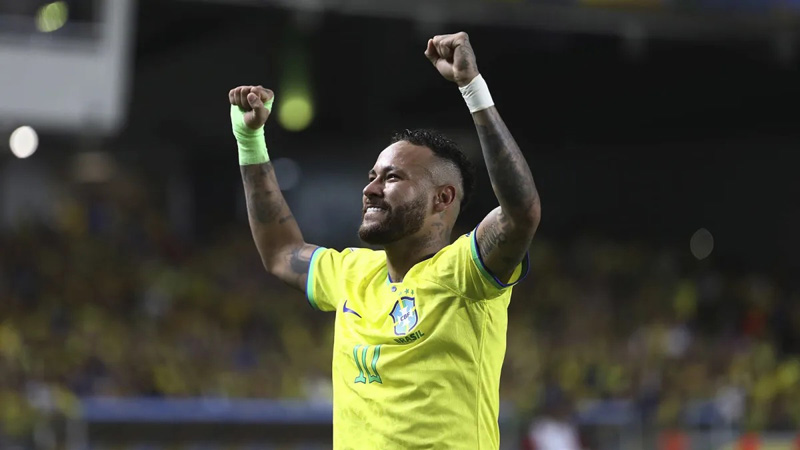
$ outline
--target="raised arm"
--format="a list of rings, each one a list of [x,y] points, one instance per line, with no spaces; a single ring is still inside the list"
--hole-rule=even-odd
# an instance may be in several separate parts
[[[540,221],[541,212],[539,196],[528,164],[493,104],[484,80],[480,77],[474,53],[466,33],[436,36],[429,40],[425,54],[445,78],[458,84],[470,108],[477,131],[494,193],[500,206],[489,213],[479,226],[476,233],[478,249],[487,268],[503,282],[507,282],[527,251]]]
[[[485,264],[502,281],[507,282],[513,271],[525,255],[540,221],[541,210],[539,198],[529,166],[499,114],[496,108],[492,107],[472,114],[477,130],[493,190],[500,206],[489,213],[479,226],[477,232],[477,243]]]
[[[233,129],[239,146],[240,165],[246,199],[249,222],[253,237],[265,269],[289,285],[304,292],[308,275],[310,258],[317,246],[305,243],[301,232],[281,192],[274,171],[274,167],[268,159],[263,143],[263,127],[270,113],[270,109],[274,95],[271,91],[260,86],[240,86],[230,91],[229,96]]]

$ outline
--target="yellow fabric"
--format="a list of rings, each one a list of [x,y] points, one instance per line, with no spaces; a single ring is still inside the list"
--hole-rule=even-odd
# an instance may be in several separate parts
[[[493,279],[480,261],[473,233],[463,236],[428,259],[416,264],[399,284],[389,280],[384,252],[365,249],[348,249],[341,251],[319,248],[312,257],[307,292],[310,303],[319,310],[336,312],[332,371],[334,398],[334,449],[499,449],[499,380],[506,347],[507,311],[512,289]],[[513,284],[524,278],[528,256],[512,276]]]

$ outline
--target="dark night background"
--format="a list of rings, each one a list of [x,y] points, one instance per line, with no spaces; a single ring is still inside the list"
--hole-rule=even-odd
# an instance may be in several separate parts
[[[799,190],[794,162],[800,137],[797,127],[799,94],[797,62],[778,59],[772,39],[757,37],[715,37],[702,41],[662,38],[646,41],[637,53],[620,36],[536,31],[510,27],[443,24],[440,32],[469,31],[480,68],[492,88],[493,97],[531,165],[543,199],[544,219],[539,234],[564,240],[586,232],[686,247],[691,233],[703,226],[716,238],[713,256],[718,264],[763,270],[781,266],[797,269],[799,210],[795,204]],[[185,3],[163,5],[145,1],[141,6],[135,58],[136,73],[129,123],[121,138],[146,144],[154,137],[175,147],[185,164],[191,165],[199,195],[209,200],[199,212],[203,228],[232,214],[227,198],[236,194],[238,175],[226,118],[225,95],[233,85],[262,84],[276,90],[282,62],[299,56],[284,45],[287,37],[298,37],[310,53],[308,60],[318,114],[310,129],[295,135],[272,124],[269,146],[274,154],[290,155],[302,163],[323,160],[347,164],[366,172],[394,129],[421,127],[471,130],[471,121],[456,90],[434,72],[422,54],[427,35],[409,20],[368,18],[323,12],[305,17],[284,10]],[[470,209],[476,221],[493,206],[487,178],[481,178],[482,194]],[[348,149],[332,151],[334,145]]]

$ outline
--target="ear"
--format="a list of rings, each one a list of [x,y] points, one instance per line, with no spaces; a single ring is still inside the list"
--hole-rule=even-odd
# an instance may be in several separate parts
[[[438,213],[446,210],[455,202],[456,198],[456,191],[454,186],[450,185],[446,185],[438,188],[436,194],[434,201],[434,211]]]

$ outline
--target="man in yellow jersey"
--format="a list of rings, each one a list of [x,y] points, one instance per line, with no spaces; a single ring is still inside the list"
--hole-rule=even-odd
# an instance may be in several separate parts
[[[451,241],[451,232],[461,209],[469,197],[473,181],[472,167],[453,142],[433,131],[422,130],[401,132],[378,156],[363,192],[362,223],[358,232],[362,241],[384,248],[380,251],[355,247],[339,251],[306,243],[282,196],[264,144],[263,128],[272,107],[273,93],[259,86],[242,86],[229,91],[233,131],[237,141],[251,229],[266,270],[305,293],[314,309],[336,312],[332,371],[334,394],[334,449],[498,449],[499,380],[506,347],[507,310],[513,286],[527,273],[527,251],[540,220],[540,202],[528,164],[493,104],[486,82],[479,73],[467,34],[438,35],[428,41],[425,54],[442,76],[458,85],[474,120],[498,205],[472,231]]]

